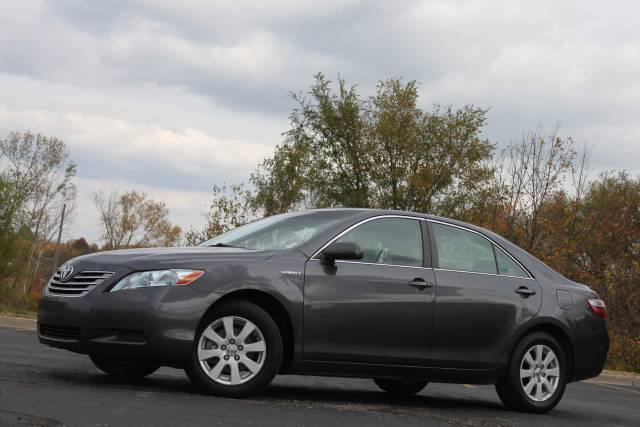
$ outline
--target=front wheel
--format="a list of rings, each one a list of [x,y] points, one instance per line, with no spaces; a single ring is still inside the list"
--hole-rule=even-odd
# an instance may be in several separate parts
[[[424,389],[428,383],[427,381],[409,380],[378,379],[373,379],[376,385],[383,390],[393,395],[404,396],[412,395],[417,393]]]
[[[507,374],[503,381],[495,385],[497,393],[507,408],[514,410],[535,413],[545,413],[556,407],[563,395],[566,385],[567,366],[565,354],[560,344],[550,335],[541,332],[537,332],[524,337],[516,347],[511,358]]]
[[[189,378],[197,385],[210,394],[232,397],[243,397],[260,391],[267,387],[279,370],[283,351],[282,337],[276,323],[267,312],[257,305],[244,301],[233,301],[216,308],[205,317],[196,335],[191,360],[186,369]]]
[[[125,379],[141,379],[151,374],[159,369],[159,365],[154,364],[141,361],[117,359],[115,358],[91,354],[90,358],[96,367],[109,375]]]

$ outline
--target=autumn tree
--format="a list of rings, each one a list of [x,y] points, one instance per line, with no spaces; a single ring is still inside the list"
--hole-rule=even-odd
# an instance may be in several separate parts
[[[15,266],[20,265],[21,275],[15,275],[13,282],[14,286],[22,279],[23,294],[27,294],[41,269],[43,250],[42,243],[51,240],[60,224],[62,205],[67,204],[68,219],[72,215],[75,207],[76,188],[72,181],[76,171],[76,165],[70,158],[70,152],[62,140],[28,132],[22,133],[11,132],[8,137],[0,141],[0,190],[2,201],[2,207],[0,213],[0,238],[5,244],[14,245],[9,253],[2,252],[0,263],[5,266],[11,265]]]
[[[181,229],[170,222],[168,217],[169,211],[164,203],[149,199],[145,193],[134,191],[130,191],[120,195],[115,192],[107,196],[101,193],[93,193],[93,199],[99,213],[100,222],[102,227],[102,237],[105,242],[105,248],[116,249],[132,247],[173,246],[179,241]]]
[[[404,82],[398,78],[379,82],[375,95],[365,98],[359,95],[355,86],[348,86],[343,79],[339,79],[336,92],[323,74],[318,74],[307,95],[292,94],[296,106],[290,117],[290,128],[285,134],[285,142],[276,149],[273,157],[266,159],[252,176],[251,181],[256,188],[255,203],[268,214],[304,207],[369,207],[414,210],[452,214],[463,207],[469,194],[482,188],[491,177],[492,171],[489,164],[494,146],[480,136],[486,120],[486,111],[469,105],[459,109],[435,107],[430,113],[419,108],[416,81]]]
[[[500,231],[506,237],[516,242],[528,250],[533,250],[539,237],[540,213],[545,204],[551,200],[558,191],[563,190],[570,174],[576,170],[576,154],[575,145],[572,139],[559,137],[557,125],[553,130],[547,131],[540,127],[523,135],[520,141],[509,144],[502,152],[498,160],[495,178],[495,191],[499,192],[506,210],[503,227]]]
[[[189,230],[186,234],[183,242],[185,246],[194,246],[200,243],[224,232],[257,219],[258,215],[256,210],[252,192],[246,189],[244,184],[234,185],[225,185],[219,186],[214,186],[212,193],[212,200],[209,208],[204,214],[206,222],[204,228],[200,230],[194,229]]]

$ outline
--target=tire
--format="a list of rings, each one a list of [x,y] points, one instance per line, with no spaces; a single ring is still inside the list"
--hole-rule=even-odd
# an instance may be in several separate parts
[[[416,394],[425,388],[428,383],[427,381],[411,380],[378,379],[373,379],[376,385],[381,389],[393,395],[400,396],[407,396]]]
[[[567,362],[566,355],[561,345],[551,335],[541,332],[536,332],[524,337],[515,348],[511,358],[505,378],[496,385],[496,390],[501,400],[506,407],[512,410],[533,413],[545,413],[553,409],[560,401],[565,391],[567,374]],[[523,370],[523,375],[521,379],[521,366]],[[543,352],[540,356],[537,351]]]
[[[208,394],[238,398],[262,391],[269,385],[279,370],[283,352],[282,338],[278,326],[268,313],[260,307],[246,301],[232,301],[215,308],[204,317],[197,331],[190,360],[185,370],[191,381]],[[229,329],[233,331],[230,335],[226,334]]]
[[[158,370],[160,366],[151,363],[140,361],[118,359],[94,354],[89,356],[95,366],[107,374],[119,378],[132,380],[133,379],[141,379],[153,373]]]

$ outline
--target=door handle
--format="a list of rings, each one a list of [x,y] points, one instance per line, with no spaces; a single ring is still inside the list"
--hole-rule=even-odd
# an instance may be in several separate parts
[[[535,291],[528,288],[524,286],[521,286],[514,290],[514,292],[519,294],[522,298],[527,298],[532,295],[535,295],[536,293]]]
[[[420,278],[417,278],[407,283],[409,284],[408,285],[420,290],[424,290],[424,289],[433,287],[434,285],[433,283]]]

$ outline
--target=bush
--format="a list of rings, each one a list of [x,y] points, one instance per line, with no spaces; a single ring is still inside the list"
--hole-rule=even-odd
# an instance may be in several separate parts
[[[21,289],[12,287],[9,283],[5,282],[0,284],[0,312],[6,312],[11,313],[32,315],[36,312],[41,292],[35,291],[31,294],[27,296],[23,295]]]
[[[632,371],[640,373],[640,337],[629,337],[615,333],[615,331],[610,331],[610,348],[608,356],[607,368],[615,370],[621,370]]]

